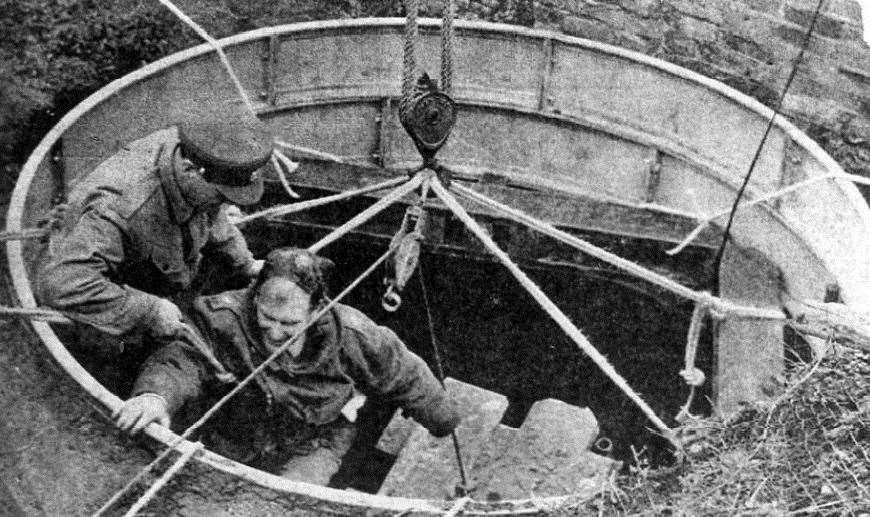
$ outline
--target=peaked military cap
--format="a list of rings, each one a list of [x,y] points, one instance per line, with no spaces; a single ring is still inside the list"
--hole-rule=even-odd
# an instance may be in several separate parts
[[[261,169],[269,162],[273,149],[272,136],[264,124],[253,116],[246,116],[240,119],[232,119],[214,114],[203,117],[184,120],[177,124],[179,138],[182,149],[186,157],[205,169],[204,179],[215,186],[231,202],[241,205],[255,204],[261,198],[263,191],[263,181]]]

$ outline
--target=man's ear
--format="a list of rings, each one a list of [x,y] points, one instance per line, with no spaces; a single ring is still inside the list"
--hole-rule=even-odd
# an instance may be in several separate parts
[[[334,262],[327,258],[317,256],[317,266],[324,284],[329,284],[335,264]]]

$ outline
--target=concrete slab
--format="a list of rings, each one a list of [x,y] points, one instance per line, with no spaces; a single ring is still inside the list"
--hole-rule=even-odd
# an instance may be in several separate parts
[[[406,418],[402,415],[401,409],[397,409],[392,418],[382,433],[375,448],[392,455],[398,455],[407,442],[416,424],[412,419]]]
[[[489,464],[479,461],[475,466],[473,478],[477,484],[475,490],[476,496],[490,500],[553,496],[577,493],[578,489],[596,488],[620,463],[588,451],[599,433],[597,421],[589,409],[576,407],[554,399],[547,399],[534,404],[520,429],[513,433],[507,443],[500,443],[501,452]]]
[[[423,426],[414,423],[414,429],[379,491],[381,495],[441,499],[455,496],[455,486],[461,480],[451,437],[433,438]],[[509,403],[505,396],[449,378],[445,380],[446,388],[456,399],[462,415],[462,421],[456,431],[466,465],[472,465],[490,438],[491,432],[499,423]]]

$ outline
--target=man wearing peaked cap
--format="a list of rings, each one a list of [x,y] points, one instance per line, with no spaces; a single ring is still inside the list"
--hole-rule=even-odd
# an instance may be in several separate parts
[[[214,114],[187,119],[128,144],[79,181],[71,191],[60,228],[51,236],[49,258],[38,279],[41,302],[68,313],[90,337],[82,339],[91,354],[114,355],[113,346],[119,343],[142,343],[144,338],[167,339],[189,329],[179,306],[186,307],[205,255],[215,258],[232,272],[249,278],[256,275],[263,262],[254,259],[240,231],[227,220],[226,203],[249,205],[256,203],[263,193],[262,168],[269,162],[273,147],[272,138],[265,126],[254,117],[230,120]],[[105,333],[116,337],[105,340]]]

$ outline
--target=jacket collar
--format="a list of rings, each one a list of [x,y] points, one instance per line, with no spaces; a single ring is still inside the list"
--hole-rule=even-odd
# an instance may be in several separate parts
[[[168,200],[170,216],[171,220],[177,224],[183,224],[188,222],[195,214],[195,209],[184,197],[178,184],[176,177],[176,171],[183,171],[187,166],[180,152],[180,147],[177,143],[174,145],[168,145],[164,147],[158,169],[164,194]]]
[[[338,319],[334,308],[323,316],[307,331],[304,344],[300,355],[294,359],[289,353],[284,353],[266,367],[272,370],[285,370],[296,373],[312,371],[328,361],[338,352]],[[270,356],[272,352],[268,350],[262,341],[261,332],[256,321],[256,307],[253,298],[253,291],[249,289],[244,291],[245,294],[242,301],[242,328],[247,340],[260,362]]]

